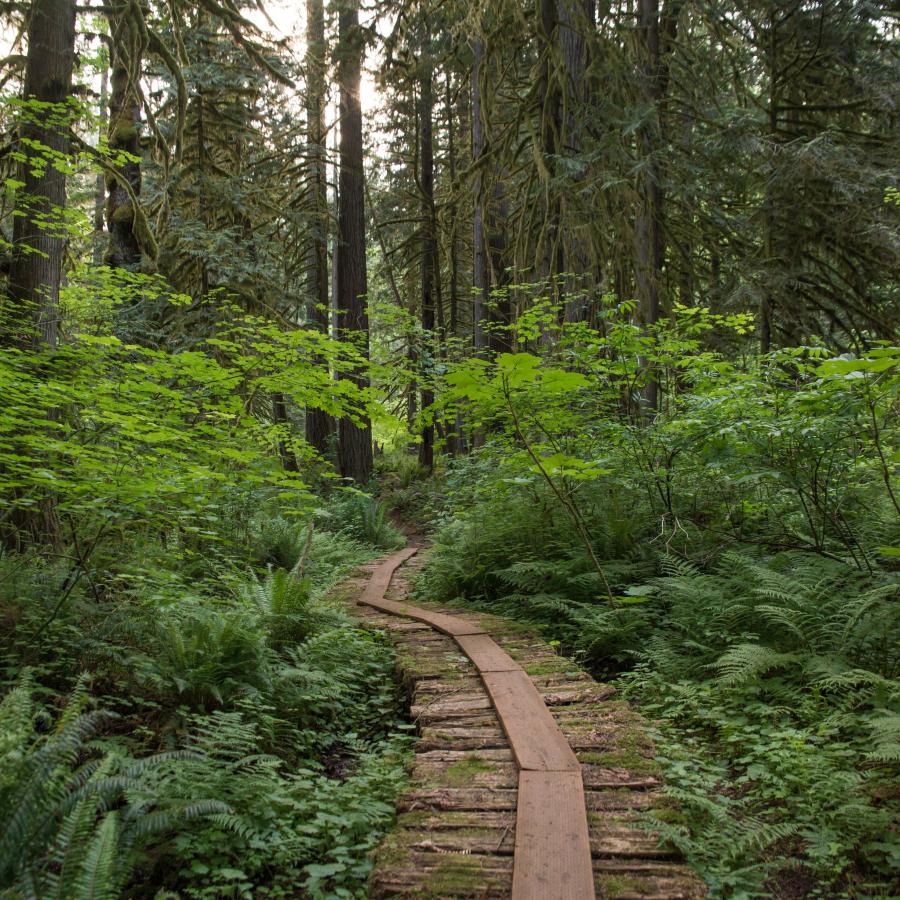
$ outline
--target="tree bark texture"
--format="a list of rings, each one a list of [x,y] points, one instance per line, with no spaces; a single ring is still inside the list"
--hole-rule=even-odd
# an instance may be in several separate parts
[[[308,200],[313,218],[313,236],[308,265],[307,290],[309,301],[308,317],[313,328],[326,335],[328,331],[329,301],[328,245],[329,217],[327,193],[325,103],[326,50],[323,0],[307,0],[307,42],[306,61],[307,83],[307,140],[309,152]],[[308,406],[305,419],[305,435],[307,442],[323,455],[328,449],[336,426],[333,417],[323,410]]]
[[[481,96],[481,76],[483,61],[483,43],[479,37],[472,41],[473,61],[471,84],[471,112],[472,160],[475,167],[473,206],[473,345],[476,355],[483,354],[485,347],[485,337],[482,324],[487,303],[488,279],[487,259],[485,249],[485,208],[482,166],[482,155],[484,151],[484,137]]]
[[[422,217],[423,224],[421,258],[421,321],[426,352],[426,367],[433,368],[434,352],[436,259],[437,255],[434,201],[433,110],[433,75],[430,64],[426,59],[420,82],[420,113]],[[431,471],[434,461],[434,424],[427,420],[423,426],[419,454],[419,464]],[[422,410],[426,417],[430,415],[428,408],[435,402],[431,382],[431,373],[426,372],[421,394]],[[424,44],[427,53],[430,39],[426,33]]]
[[[132,19],[124,4],[115,4],[109,14],[110,36],[111,89],[109,103],[109,125],[108,140],[110,153],[128,153],[128,157],[118,168],[118,178],[110,173],[107,177],[106,217],[109,239],[105,260],[109,266],[135,271],[141,263],[141,248],[136,229],[136,219],[139,214],[131,195],[137,200],[141,192],[140,134],[141,126],[141,106],[139,82],[141,69],[140,46]]]
[[[359,15],[355,0],[351,0],[339,10],[339,39],[338,80],[340,91],[340,165],[338,211],[338,243],[337,290],[340,316],[339,333],[343,340],[353,341],[367,361],[369,344],[367,302],[367,279],[364,204],[363,144],[360,87],[363,46],[363,35],[359,25]],[[368,481],[372,473],[373,460],[371,422],[364,414],[358,423],[344,417],[339,422],[339,466],[341,475],[361,483]],[[364,389],[369,387],[369,379],[364,365],[352,375],[355,384]]]
[[[10,344],[57,347],[59,323],[59,295],[66,238],[62,216],[66,203],[66,174],[31,147],[43,145],[53,154],[67,155],[70,149],[69,122],[71,111],[66,105],[71,96],[75,33],[75,3],[70,0],[34,0],[30,14],[24,90],[25,99],[55,106],[38,110],[25,108],[19,130],[22,151],[28,158],[19,165],[20,197],[20,214],[15,219],[13,233],[14,253],[10,271],[8,323],[11,329]]]

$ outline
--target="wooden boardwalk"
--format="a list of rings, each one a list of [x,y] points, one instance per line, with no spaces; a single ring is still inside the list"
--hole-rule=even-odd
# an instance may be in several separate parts
[[[387,630],[398,650],[398,664],[409,690],[418,739],[410,790],[402,797],[398,826],[378,850],[371,885],[371,896],[510,898],[517,900],[585,900],[596,897],[693,899],[704,896],[703,885],[641,825],[641,815],[652,806],[664,806],[649,742],[639,720],[608,686],[598,684],[534,635],[505,620],[472,612],[405,603],[409,573],[422,565],[413,546],[373,566],[369,580],[349,600],[369,625]]]

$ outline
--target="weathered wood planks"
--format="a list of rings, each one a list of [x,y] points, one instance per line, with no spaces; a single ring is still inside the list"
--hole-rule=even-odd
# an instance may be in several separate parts
[[[652,748],[637,717],[609,686],[599,684],[539,639],[504,620],[481,614],[407,604],[407,575],[422,563],[406,549],[373,569],[378,581],[358,582],[354,598],[367,605],[353,607],[369,626],[386,630],[396,646],[399,667],[410,691],[411,713],[419,734],[410,788],[399,803],[399,825],[378,850],[370,886],[372,896],[511,898],[518,900],[576,900],[583,897],[637,898],[648,897],[694,900],[705,893],[702,884],[640,822],[648,810],[664,804],[657,791],[660,779],[653,769]],[[535,730],[524,725],[537,710],[536,698],[551,724],[553,752],[516,753],[516,742],[534,736]],[[579,806],[586,828],[571,833],[561,810]],[[497,701],[522,722],[510,730],[500,722]]]

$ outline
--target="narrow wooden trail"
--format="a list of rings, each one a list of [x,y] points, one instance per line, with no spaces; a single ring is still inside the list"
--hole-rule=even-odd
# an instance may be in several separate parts
[[[516,900],[588,900],[595,897],[636,898],[702,898],[703,884],[640,824],[641,814],[652,806],[664,806],[649,744],[638,717],[605,686],[596,682],[538,638],[509,621],[482,614],[406,603],[408,576],[423,564],[413,545],[374,565],[364,586],[346,599],[369,626],[387,630],[398,651],[398,664],[410,692],[412,716],[419,732],[411,786],[401,801],[398,826],[377,852],[371,886],[371,896],[512,898]]]

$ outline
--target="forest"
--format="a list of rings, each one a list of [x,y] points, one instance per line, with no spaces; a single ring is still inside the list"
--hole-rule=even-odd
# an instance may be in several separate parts
[[[417,735],[391,639],[359,621],[340,593],[353,572],[417,537],[431,544],[412,597],[496,615],[538,633],[556,652],[617,691],[645,720],[671,807],[654,813],[653,829],[701,877],[710,898],[884,898],[900,896],[900,19],[887,0],[305,0],[305,5],[262,0],[17,0],[0,3],[0,734],[0,899],[366,898],[375,848],[393,830]]]

